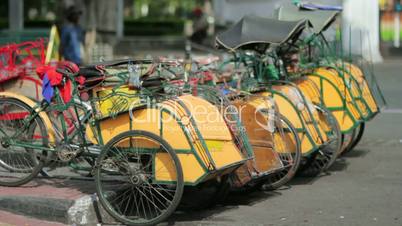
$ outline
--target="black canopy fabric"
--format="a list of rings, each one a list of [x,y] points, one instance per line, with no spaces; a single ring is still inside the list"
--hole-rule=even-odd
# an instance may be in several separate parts
[[[334,11],[312,10],[303,10],[293,5],[284,5],[279,8],[277,14],[279,20],[286,21],[291,21],[305,19],[309,20],[312,24],[314,33],[318,34],[324,31],[335,21],[339,11]]]
[[[220,47],[233,51],[240,48],[248,48],[254,44],[281,44],[291,39],[300,33],[305,27],[307,23],[307,20],[290,21],[281,21],[276,19],[272,19],[254,16],[245,16],[233,26],[216,37],[216,44]]]

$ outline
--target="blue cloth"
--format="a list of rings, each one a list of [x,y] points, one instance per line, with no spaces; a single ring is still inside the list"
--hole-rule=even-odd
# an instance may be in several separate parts
[[[227,95],[233,92],[234,91],[229,90],[231,89],[226,89],[224,85],[220,85],[219,90],[220,88],[221,92],[223,95]]]
[[[42,81],[42,95],[47,102],[50,103],[52,98],[54,94],[54,90],[52,86],[51,85],[50,81],[47,74],[45,74]]]
[[[82,29],[78,26],[73,25],[71,24],[67,24],[62,28],[61,32],[61,36],[62,54],[65,59],[79,65],[79,63],[80,65],[82,60],[81,59],[80,44],[82,41],[83,34],[82,33]]]
[[[221,90],[223,95],[227,95],[233,92],[227,89],[223,89]]]

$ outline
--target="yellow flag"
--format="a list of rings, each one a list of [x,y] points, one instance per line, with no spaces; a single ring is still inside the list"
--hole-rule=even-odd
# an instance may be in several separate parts
[[[51,60],[55,60],[57,61],[61,60],[61,57],[59,53],[60,42],[60,38],[59,33],[56,26],[54,25],[53,25],[50,30],[50,35],[46,53],[46,58],[45,63],[49,63]]]

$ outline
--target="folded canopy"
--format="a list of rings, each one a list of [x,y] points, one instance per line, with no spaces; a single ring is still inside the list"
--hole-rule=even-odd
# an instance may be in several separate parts
[[[281,44],[297,37],[303,30],[308,22],[307,20],[289,21],[281,21],[276,19],[272,19],[254,16],[245,16],[233,26],[216,37],[216,42],[219,47],[228,49],[233,51],[240,48],[247,49],[254,49],[255,45],[262,44]]]
[[[285,5],[281,6],[278,10],[278,19],[284,21],[292,21],[297,20],[306,19],[310,21],[313,27],[314,33],[318,34],[324,31],[335,21],[339,11],[334,11],[312,10],[303,10],[293,5]]]

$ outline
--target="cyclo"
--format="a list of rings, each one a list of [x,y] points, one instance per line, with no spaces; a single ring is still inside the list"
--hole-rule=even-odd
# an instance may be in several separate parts
[[[350,57],[346,58],[337,54],[334,47],[330,45],[323,33],[335,22],[339,12],[335,11],[306,11],[300,10],[296,7],[286,5],[279,8],[278,13],[278,19],[283,20],[288,20],[309,19],[313,25],[312,33],[299,42],[298,52],[301,58],[300,66],[307,69],[304,73],[307,80],[315,84],[321,95],[324,103],[334,114],[341,128],[345,140],[349,137],[350,141],[344,142],[344,150],[351,150],[360,140],[364,132],[365,122],[373,118],[379,111],[379,105],[387,105],[377,83],[375,77],[361,59],[355,62],[360,63],[360,67],[352,63],[355,58]],[[363,74],[362,69],[365,69],[366,76]]]
[[[209,62],[193,59],[192,70],[185,70],[187,64],[183,66],[181,60],[170,60],[171,64],[164,64],[165,70],[158,70],[155,72],[159,77],[168,78],[164,86],[175,94],[185,92],[204,99],[217,107],[223,113],[225,122],[232,133],[233,139],[248,161],[240,167],[230,176],[229,180],[230,184],[221,190],[220,199],[223,199],[229,187],[237,191],[247,191],[264,185],[270,189],[276,189],[289,181],[294,175],[299,165],[301,154],[297,132],[289,122],[285,118],[280,115],[269,113],[270,104],[265,97],[259,98],[255,96],[244,93],[240,94],[233,92],[229,94],[224,90],[207,84],[211,78],[211,74],[215,73],[211,67],[214,61]],[[253,103],[246,103],[246,100],[254,98]],[[203,204],[198,205],[205,206],[205,199]]]
[[[300,170],[300,174],[312,176],[318,174],[324,170],[328,169],[336,159],[340,152],[341,142],[341,137],[339,131],[339,127],[333,115],[323,106],[315,105],[300,89],[297,85],[288,79],[288,75],[281,60],[277,55],[277,50],[294,45],[300,35],[309,21],[304,20],[293,22],[282,21],[251,16],[246,16],[237,23],[231,28],[216,37],[216,41],[219,46],[228,50],[234,53],[234,57],[230,61],[222,63],[225,65],[232,64],[234,68],[245,68],[244,72],[240,75],[245,78],[241,82],[243,88],[250,88],[250,83],[257,83],[266,90],[253,90],[260,95],[272,97],[276,102],[280,112],[291,122],[298,132],[304,159]]]
[[[185,186],[194,186],[224,177],[240,167],[246,160],[234,142],[230,132],[216,107],[204,100],[190,95],[182,95],[177,97],[165,95],[159,83],[160,79],[151,77],[143,65],[153,63],[145,60],[126,60],[114,62],[106,62],[78,69],[74,64],[63,64],[56,68],[44,68],[43,79],[48,85],[44,93],[46,98],[38,104],[26,97],[17,94],[6,92],[0,92],[0,186],[19,186],[29,182],[52,160],[63,158],[64,162],[83,156],[93,159],[90,171],[95,177],[96,190],[100,203],[108,213],[120,222],[130,225],[151,225],[159,223],[171,215],[180,202]],[[71,109],[76,113],[73,132],[69,131],[62,113]],[[206,116],[194,110],[195,106],[203,106],[219,120],[212,122],[202,119]],[[48,115],[56,113],[59,121],[55,123]],[[84,89],[89,95],[88,102],[83,94]],[[213,126],[214,130],[208,130],[208,126]]]
[[[33,99],[38,99],[40,95],[39,88],[41,82],[35,73],[36,68],[45,64],[45,43],[43,39],[39,39],[35,41],[28,41],[17,44],[13,43],[0,47],[0,90],[6,90],[22,94]]]

